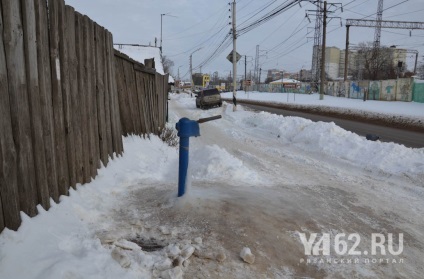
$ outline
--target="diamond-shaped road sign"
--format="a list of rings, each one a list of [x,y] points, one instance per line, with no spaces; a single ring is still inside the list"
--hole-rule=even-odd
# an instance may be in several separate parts
[[[232,64],[233,62],[233,51],[231,51],[227,57],[226,56],[227,60],[229,60]],[[240,54],[236,52],[236,62],[238,62],[240,60],[241,56]]]

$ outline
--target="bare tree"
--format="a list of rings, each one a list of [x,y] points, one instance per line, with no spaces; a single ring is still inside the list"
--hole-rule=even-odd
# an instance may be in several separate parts
[[[162,62],[164,70],[164,73],[170,73],[170,70],[171,72],[173,65],[174,67],[174,62],[164,55],[162,57]]]
[[[417,71],[417,75],[418,75],[420,79],[424,79],[424,63],[422,63],[418,66]]]
[[[394,65],[393,56],[393,49],[386,47],[380,47],[377,52],[374,50],[372,42],[363,43],[363,42],[359,44],[357,52],[356,69],[353,73],[354,79],[371,80],[380,80],[396,78],[399,69]],[[406,65],[403,65],[401,71],[405,69]]]

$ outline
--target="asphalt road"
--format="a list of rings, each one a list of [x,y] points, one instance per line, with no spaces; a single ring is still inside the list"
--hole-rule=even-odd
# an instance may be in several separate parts
[[[405,147],[420,148],[424,148],[424,133],[405,130],[361,122],[359,121],[348,120],[302,112],[292,111],[288,110],[248,104],[244,104],[242,105],[257,111],[265,111],[279,115],[290,116],[295,116],[309,119],[316,122],[320,121],[327,122],[332,122],[346,130],[350,131],[364,137],[367,134],[374,134],[379,136],[381,142],[393,142],[407,146]]]

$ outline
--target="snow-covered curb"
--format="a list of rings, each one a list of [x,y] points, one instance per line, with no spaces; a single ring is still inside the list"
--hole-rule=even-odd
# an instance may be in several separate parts
[[[285,103],[275,103],[267,101],[262,101],[238,99],[239,103],[243,104],[262,105],[270,107],[303,112],[339,118],[344,119],[360,121],[391,127],[424,132],[424,119],[402,115],[380,113],[350,108],[343,108],[324,106],[291,104]],[[226,101],[232,102],[232,99],[224,98],[222,99]]]

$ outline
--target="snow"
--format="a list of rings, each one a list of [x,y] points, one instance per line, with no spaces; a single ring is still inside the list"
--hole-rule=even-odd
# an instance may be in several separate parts
[[[131,46],[124,45],[117,47],[115,46],[116,49],[121,52],[127,55],[131,58],[143,64],[145,59],[149,59],[154,58],[156,71],[160,74],[164,75],[164,70],[161,57],[160,50],[158,47],[146,46]]]
[[[352,109],[360,111],[364,111],[389,115],[400,115],[418,118],[424,120],[424,103],[409,102],[391,101],[390,102],[369,100],[364,102],[362,99],[353,99],[336,97],[325,95],[323,100],[319,100],[319,94],[308,94],[286,93],[247,92],[241,91],[237,91],[237,99],[244,100],[253,100],[257,101],[278,103],[308,106],[318,106],[345,109]],[[220,94],[224,98],[232,98],[232,93],[230,92]]]
[[[200,125],[201,137],[190,139],[190,169],[191,189],[185,197],[177,199],[178,149],[171,147],[155,136],[144,138],[133,136],[124,138],[124,155],[112,160],[108,166],[99,170],[99,175],[91,182],[70,190],[70,196],[61,196],[60,203],[45,211],[39,206],[39,215],[32,218],[22,214],[23,223],[17,232],[6,229],[0,235],[0,278],[183,278],[203,277],[256,278],[265,271],[269,278],[289,278],[309,272],[305,276],[326,273],[330,277],[349,278],[353,275],[367,277],[388,277],[401,274],[411,278],[423,273],[421,269],[424,202],[424,149],[413,149],[392,143],[372,142],[330,123],[314,122],[300,118],[245,111],[241,105],[235,113],[231,105],[205,111],[196,109],[194,99],[187,94],[171,95],[169,127],[173,127],[180,117],[195,119],[221,114],[224,118]],[[291,257],[302,257],[303,247],[294,236],[299,231],[326,231],[335,227],[341,231],[352,229],[364,234],[386,230],[406,231],[413,246],[408,246],[404,256],[408,260],[406,265],[331,265],[298,267]],[[374,110],[388,113],[390,105],[398,113],[419,116],[417,104],[393,102],[376,105]],[[326,96],[323,105],[365,109],[366,103]],[[135,240],[140,238],[164,241],[164,248],[151,252],[140,247]],[[250,98],[284,102],[285,94],[250,93]],[[317,105],[317,95],[296,95],[296,102]],[[256,260],[252,265],[245,265],[238,256],[243,248],[243,255],[251,255],[250,249],[255,250]]]

